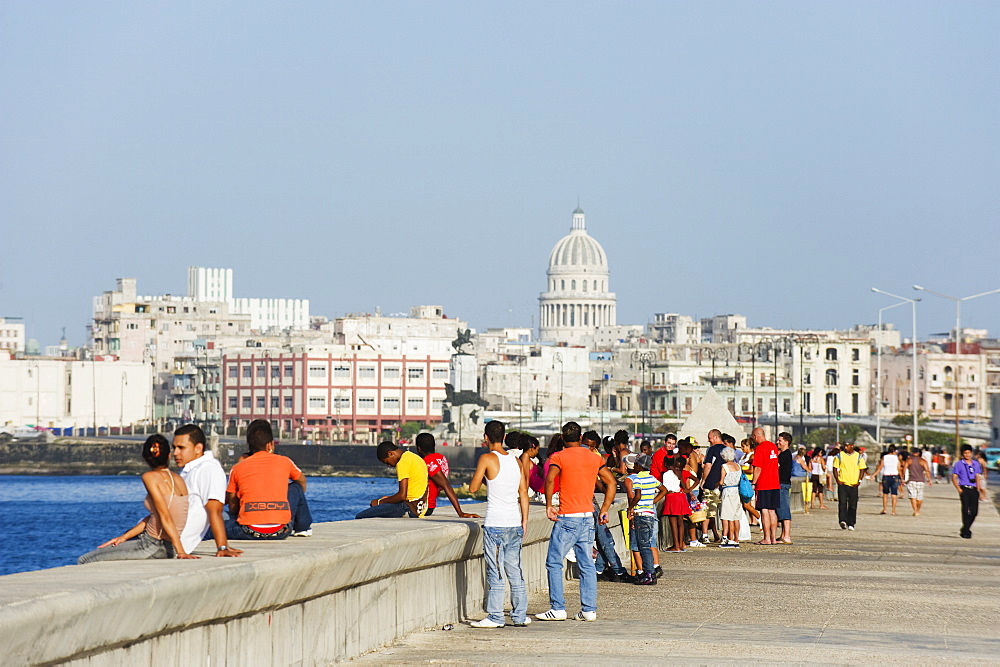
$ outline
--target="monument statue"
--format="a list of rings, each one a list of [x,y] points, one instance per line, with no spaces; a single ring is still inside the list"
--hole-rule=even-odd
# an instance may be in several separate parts
[[[473,344],[471,339],[472,335],[470,329],[467,329],[463,332],[460,328],[457,333],[457,338],[450,343],[458,355],[469,355],[470,353],[462,349],[466,346]]]

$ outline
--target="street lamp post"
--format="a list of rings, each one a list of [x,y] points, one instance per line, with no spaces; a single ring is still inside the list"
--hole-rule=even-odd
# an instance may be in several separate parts
[[[560,366],[560,382],[559,405],[559,425],[562,426],[563,422],[563,400],[564,396],[563,392],[564,388],[564,365],[562,355],[557,352],[553,358],[554,363],[558,363]]]
[[[751,380],[752,424],[753,428],[757,428],[757,407],[755,389],[756,391],[756,378],[755,367],[756,359],[762,350],[770,349],[770,342],[765,340],[754,343],[740,343],[737,347],[737,358],[741,358],[745,354],[750,355],[751,367]]]
[[[607,392],[608,409],[610,410],[610,393],[607,386],[611,376],[610,372],[613,368],[611,364],[605,364],[602,369],[601,394]],[[601,422],[601,433],[605,433],[604,423],[605,401],[602,395],[599,399],[601,403]]]
[[[121,377],[121,395],[120,418],[120,430],[119,435],[124,435],[124,410],[125,392],[125,388],[128,384],[127,379],[127,375],[123,370]]]
[[[882,315],[884,311],[909,303],[912,310],[912,331],[911,348],[912,356],[911,379],[911,407],[913,415],[913,448],[916,449],[918,445],[918,423],[919,401],[917,390],[917,349],[916,304],[921,298],[911,299],[890,293],[877,288],[871,287],[873,292],[896,298],[899,302],[879,309],[878,322],[879,337],[877,341],[877,366],[876,399],[877,414],[876,429],[876,439],[881,445],[881,409],[882,405],[881,386],[881,352],[882,348],[881,339],[883,322]]]
[[[634,364],[638,363],[640,367],[642,380],[642,385],[640,393],[642,420],[642,429],[644,434],[647,427],[647,407],[648,393],[646,385],[646,372],[650,364],[655,359],[656,355],[653,351],[634,351],[631,356],[632,363],[629,368],[634,368]]]
[[[805,436],[804,422],[805,400],[804,367],[804,359],[805,343],[815,344],[817,348],[816,354],[819,355],[819,337],[815,334],[799,334],[792,337],[799,347],[800,357],[800,371],[799,375],[800,383],[799,391],[800,397],[800,420],[800,437],[804,442]]]
[[[954,335],[956,363],[953,400],[955,408],[955,456],[958,456],[960,448],[960,436],[959,397],[958,366],[961,356],[961,340],[960,315],[962,302],[993,294],[1000,292],[1000,288],[960,298],[951,296],[917,285],[913,285],[913,289],[927,292],[954,301],[956,305],[956,319]]]

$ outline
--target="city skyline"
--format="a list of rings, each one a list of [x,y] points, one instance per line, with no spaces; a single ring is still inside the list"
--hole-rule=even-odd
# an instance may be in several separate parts
[[[599,5],[576,3],[394,6],[391,15],[378,5],[263,7],[233,11],[223,5],[163,8],[110,4],[97,8],[58,3],[9,6],[0,30],[0,84],[8,93],[0,126],[0,199],[5,255],[0,271],[0,316],[23,317],[30,337],[51,345],[65,326],[71,344],[84,344],[92,301],[120,277],[136,277],[142,294],[183,293],[186,266],[233,267],[239,296],[310,299],[312,313],[334,317],[350,312],[407,312],[411,305],[434,303],[477,328],[537,325],[548,252],[567,231],[578,196],[591,234],[606,248],[620,324],[646,324],[657,311],[700,316],[741,312],[752,326],[827,329],[874,322],[889,299],[870,293],[871,286],[912,298],[914,282],[957,297],[1000,288],[991,260],[1000,200],[995,184],[1000,144],[993,70],[1000,7],[984,2],[954,6],[862,4],[810,8],[784,2],[765,6]],[[919,338],[952,329],[953,303],[925,294],[918,313]],[[963,307],[962,326],[1000,331],[1000,297],[991,296]],[[908,308],[884,313],[909,338]]]

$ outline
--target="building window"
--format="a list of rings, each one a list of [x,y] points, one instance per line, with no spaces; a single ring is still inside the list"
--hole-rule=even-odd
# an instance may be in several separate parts
[[[256,405],[258,409],[262,409],[266,407],[265,397],[261,396],[258,396],[256,401]]]
[[[424,398],[407,398],[407,412],[422,412],[424,409]]]
[[[327,370],[325,365],[309,365],[309,378],[325,378],[326,376]]]
[[[284,400],[284,408],[288,409],[292,409],[293,407],[293,397],[291,396],[285,396],[283,400]]]
[[[311,410],[322,410],[326,408],[326,397],[322,396],[310,396],[308,400],[308,405]]]
[[[375,406],[375,397],[360,397],[358,400],[358,408],[364,410],[374,410]]]
[[[346,410],[350,410],[351,406],[351,399],[348,397],[334,397],[334,404],[336,411]]]
[[[422,367],[407,367],[407,374],[408,380],[420,380],[424,379],[425,375],[424,368]]]
[[[272,396],[271,399],[271,408],[274,409],[278,409],[280,406],[280,397],[276,396]]]
[[[836,369],[828,369],[826,372],[826,386],[838,386],[838,377]]]
[[[443,401],[440,399],[433,399],[431,403],[431,409],[433,414],[438,414],[442,411],[443,405]]]
[[[228,374],[229,378],[238,378],[238,365],[230,365],[228,368]]]
[[[243,409],[249,410],[252,406],[252,404],[251,397],[243,397],[242,400],[242,405]]]
[[[237,409],[238,405],[238,401],[237,397],[233,396],[229,398],[229,408],[234,410]]]
[[[588,290],[588,282],[587,280],[583,280],[582,285],[582,291],[587,292]]]
[[[852,386],[860,386],[860,371],[856,369],[852,371]]]
[[[383,397],[383,411],[392,412],[398,412],[400,405],[400,399],[397,397]]]
[[[271,366],[271,379],[280,379],[281,375],[281,367],[277,365]]]
[[[266,367],[263,365],[259,365],[257,368],[257,378],[262,379],[266,378]]]
[[[383,369],[383,379],[400,379],[400,367],[396,366],[384,366]]]
[[[838,355],[836,348],[831,347],[826,349],[826,361],[837,361]]]
[[[290,379],[294,377],[294,365],[284,365],[284,377]]]
[[[375,379],[376,375],[376,368],[373,366],[358,366],[358,375],[359,379]]]
[[[856,414],[860,412],[860,395],[857,393],[852,393],[852,412]]]
[[[335,378],[342,379],[349,379],[351,376],[351,371],[350,366],[342,364],[334,366],[333,373]]]
[[[242,374],[244,379],[248,379],[252,378],[252,367],[248,365],[244,365]]]
[[[860,361],[860,349],[858,348],[852,348],[852,361]]]

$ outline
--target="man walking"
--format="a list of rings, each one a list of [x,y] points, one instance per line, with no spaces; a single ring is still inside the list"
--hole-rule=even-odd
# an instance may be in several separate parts
[[[521,568],[521,550],[528,519],[529,503],[526,480],[516,457],[506,451],[503,444],[505,425],[496,419],[485,424],[484,443],[489,451],[479,457],[476,470],[469,485],[471,493],[478,492],[485,479],[488,491],[486,516],[483,528],[483,549],[488,590],[486,605],[487,617],[470,625],[477,628],[501,628],[505,626],[503,576],[506,575],[510,590],[512,608],[511,619],[514,626],[526,626],[532,621],[527,617],[527,595]]]
[[[224,506],[227,483],[225,472],[211,450],[205,451],[206,440],[203,430],[194,423],[180,426],[174,433],[172,448],[173,460],[181,469],[179,474],[184,479],[189,495],[189,507],[187,521],[181,534],[181,541],[186,552],[191,553],[207,535],[210,530],[216,545],[216,557],[239,557],[243,550],[229,547],[222,510]]]
[[[752,433],[752,437],[757,444],[754,453],[753,463],[754,467],[754,477],[753,482],[756,493],[756,507],[761,513],[760,521],[762,532],[762,539],[755,544],[762,545],[772,545],[777,544],[776,538],[777,526],[777,511],[780,501],[780,489],[777,448],[774,443],[766,440],[763,429],[757,426]]]
[[[545,481],[546,515],[554,523],[547,552],[546,565],[551,609],[535,617],[544,621],[561,621],[567,618],[563,593],[563,559],[571,547],[574,551],[580,572],[580,585],[581,611],[576,615],[575,620],[596,621],[597,588],[596,573],[592,555],[592,546],[594,542],[593,499],[595,483],[598,477],[606,486],[605,496],[598,520],[601,525],[607,524],[609,511],[618,485],[600,456],[581,445],[581,426],[573,421],[565,423],[561,430],[565,448],[549,457],[549,468]],[[556,478],[560,482],[560,504],[558,508],[552,504]]]
[[[983,468],[980,462],[974,459],[972,447],[967,445],[962,445],[961,452],[962,458],[955,464],[952,476],[953,484],[958,492],[961,503],[962,527],[960,531],[960,537],[970,540],[972,536],[971,527],[977,516],[978,512],[979,501],[985,498],[985,490],[983,482]]]
[[[835,478],[838,486],[838,496],[839,524],[841,529],[854,530],[856,523],[859,486],[867,471],[867,464],[863,456],[855,450],[855,444],[848,442],[843,445],[843,450],[835,456],[833,465]]]
[[[925,460],[920,455],[910,454],[905,462],[907,494],[910,500],[914,516],[920,516],[924,495],[925,484],[932,484],[930,469]]]

